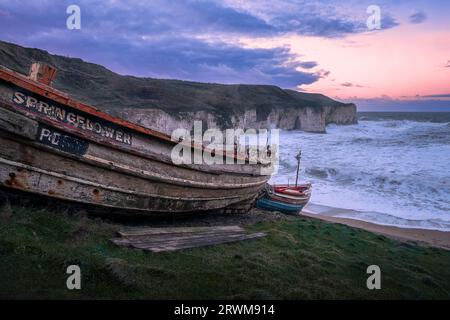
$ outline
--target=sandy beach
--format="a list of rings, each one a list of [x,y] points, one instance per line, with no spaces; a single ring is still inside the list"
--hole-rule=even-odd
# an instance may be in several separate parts
[[[364,221],[346,218],[336,217],[317,213],[307,210],[303,210],[301,215],[332,223],[337,223],[346,225],[352,227],[362,229],[396,239],[400,240],[413,241],[432,246],[450,250],[450,232],[413,228],[402,228],[393,226],[381,225]]]

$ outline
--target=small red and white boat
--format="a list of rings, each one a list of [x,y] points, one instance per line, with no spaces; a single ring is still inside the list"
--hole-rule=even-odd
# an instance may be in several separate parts
[[[277,211],[288,214],[298,214],[309,201],[311,194],[312,186],[309,182],[305,184],[298,184],[297,186],[281,185],[275,186],[267,185],[264,196],[263,196],[257,201],[256,206],[266,210]]]
[[[274,185],[271,194],[269,191],[269,196],[271,200],[281,201],[294,204],[306,204],[309,200],[311,196],[312,188],[311,183],[303,183],[305,184],[300,184],[296,186],[284,185]]]
[[[304,207],[308,202],[311,196],[312,191],[312,187],[311,183],[298,184],[298,180],[300,165],[301,151],[296,157],[298,162],[297,169],[296,181],[295,185],[286,184],[278,185],[271,185],[267,184],[262,194],[256,203],[256,206],[266,210],[277,211],[288,214],[299,214]]]

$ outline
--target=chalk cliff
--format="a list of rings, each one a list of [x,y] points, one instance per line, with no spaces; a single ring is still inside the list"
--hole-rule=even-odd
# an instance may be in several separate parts
[[[267,85],[227,85],[174,80],[143,78],[119,75],[99,65],[86,62],[81,59],[52,55],[43,50],[26,48],[13,44],[0,41],[0,64],[15,71],[27,74],[32,61],[40,61],[54,66],[59,70],[54,87],[68,93],[75,98],[114,115],[169,134],[176,128],[191,128],[194,120],[201,120],[206,128],[218,127],[223,129],[232,127],[260,129],[265,128],[297,129],[312,132],[325,132],[328,123],[345,124],[356,123],[356,105],[349,103],[342,103],[320,94],[304,93]]]
[[[264,119],[258,120],[256,109],[251,109],[231,117],[231,126],[244,129],[251,128],[257,129],[264,128],[269,128],[296,129],[311,132],[324,133],[326,130],[326,125],[331,123],[340,124],[352,124],[356,123],[356,106],[352,104],[340,106],[326,106],[319,113],[314,107],[306,107],[299,109],[290,108],[286,109],[275,109]],[[215,115],[206,111],[196,111],[183,113],[178,116],[174,116],[160,109],[145,109],[125,108],[111,110],[111,113],[117,116],[126,117],[131,121],[157,130],[169,134],[177,128],[191,128],[194,120],[202,121],[204,128],[225,128]]]

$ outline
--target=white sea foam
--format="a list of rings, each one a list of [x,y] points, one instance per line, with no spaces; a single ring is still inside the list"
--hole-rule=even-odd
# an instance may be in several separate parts
[[[280,138],[280,168],[278,174],[272,178],[271,182],[280,183],[289,180],[294,183],[296,165],[295,154],[302,148],[301,179],[313,182],[314,186],[311,203],[353,210],[342,215],[352,218],[383,224],[444,230],[450,230],[450,127],[448,123],[439,123],[402,120],[384,120],[374,121],[362,120],[358,125],[344,126],[331,125],[327,129],[328,134],[316,134],[297,131],[282,131]]]

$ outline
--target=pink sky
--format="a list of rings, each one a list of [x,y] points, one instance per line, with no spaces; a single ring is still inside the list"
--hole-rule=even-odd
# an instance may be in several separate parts
[[[329,75],[310,85],[302,85],[301,89],[312,92],[319,92],[338,99],[371,98],[377,98],[385,96],[396,99],[414,98],[418,95],[450,94],[450,67],[445,67],[450,59],[450,31],[434,30],[427,28],[426,24],[414,25],[403,24],[398,27],[386,30],[370,32],[335,39],[299,36],[295,35],[281,38],[243,40],[250,47],[270,47],[286,45],[304,61],[316,61],[319,65],[312,70],[319,72],[324,71],[330,71]]]

